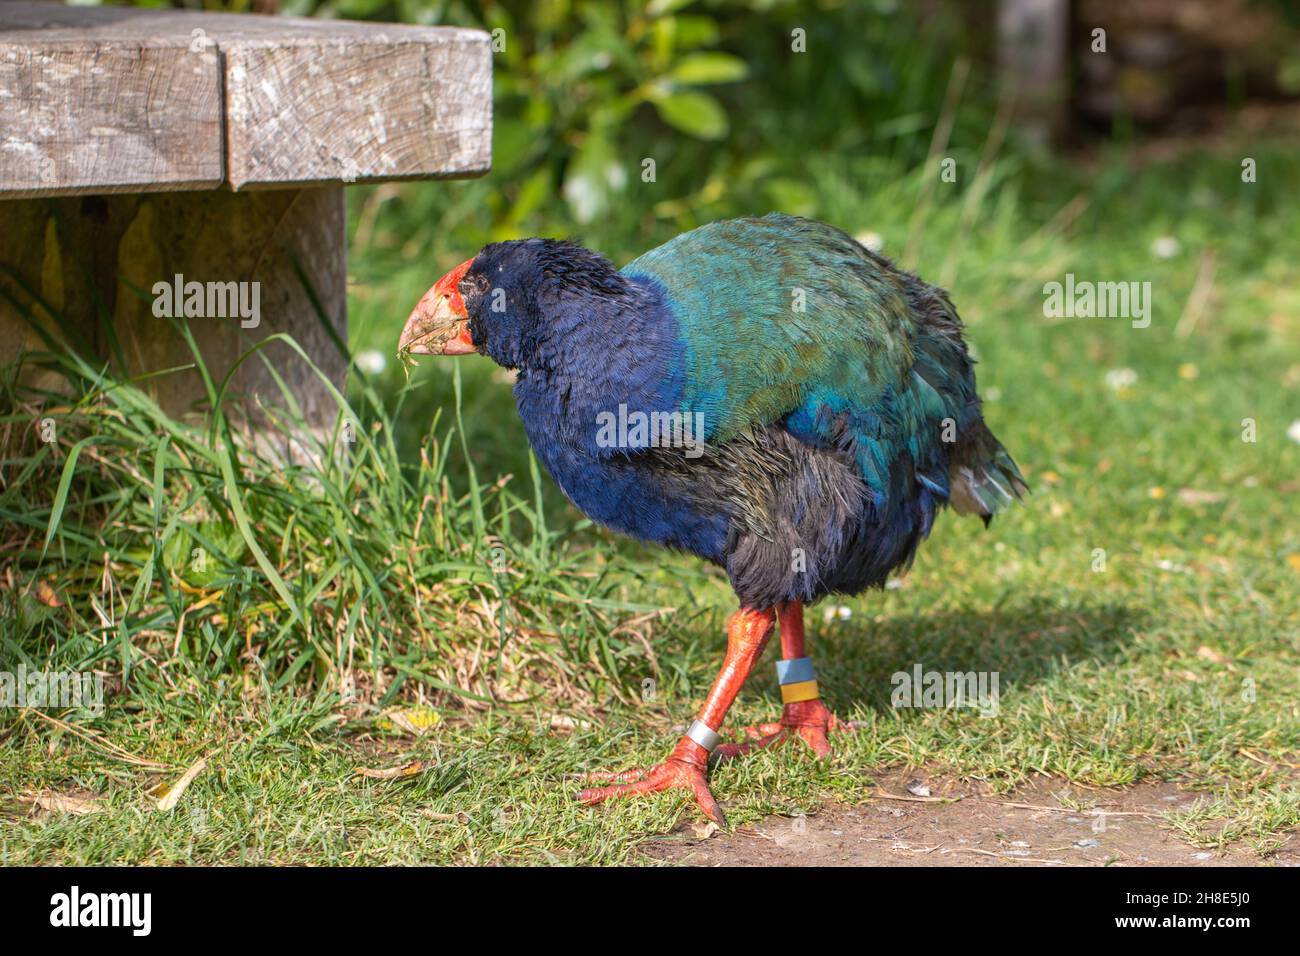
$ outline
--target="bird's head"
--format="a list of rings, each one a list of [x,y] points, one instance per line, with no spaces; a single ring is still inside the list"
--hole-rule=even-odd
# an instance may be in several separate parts
[[[444,355],[485,354],[507,369],[523,367],[550,339],[573,331],[573,324],[581,321],[588,311],[626,292],[626,282],[605,258],[569,241],[536,238],[493,243],[445,275],[422,297],[408,319],[399,339],[399,355]]]

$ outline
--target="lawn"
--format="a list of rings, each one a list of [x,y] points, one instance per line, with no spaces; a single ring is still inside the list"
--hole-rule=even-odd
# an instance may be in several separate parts
[[[621,541],[585,523],[530,460],[504,375],[484,361],[427,360],[406,379],[398,367],[357,375],[348,399],[360,426],[352,454],[321,469],[288,469],[258,459],[216,415],[205,432],[167,420],[136,387],[64,354],[47,358],[74,381],[72,396],[31,392],[4,378],[0,657],[9,668],[97,670],[108,677],[106,711],[0,711],[0,863],[608,863],[638,859],[638,843],[697,814],[677,793],[586,809],[572,802],[577,772],[659,761],[713,680],[732,598],[722,575],[691,560]],[[977,355],[987,420],[1021,465],[1034,493],[990,526],[944,514],[910,572],[887,589],[812,609],[809,632],[826,701],[862,725],[825,763],[792,746],[721,765],[711,780],[732,824],[873,799],[873,778],[901,766],[1009,790],[1037,773],[1092,788],[1156,779],[1212,794],[1214,800],[1165,822],[1193,846],[1245,845],[1265,862],[1300,825],[1300,424],[1300,163],[1293,145],[1227,142],[1146,164],[1100,154],[1073,163],[992,156],[950,185],[929,166],[890,171],[854,156],[808,159],[809,213],[857,234],[877,233],[886,254],[951,291]],[[447,237],[438,248],[360,250],[352,281],[352,349],[392,355],[402,317],[443,268],[471,255]],[[1043,286],[1068,274],[1092,281],[1150,281],[1153,320],[1045,317]],[[923,669],[998,673],[999,711],[891,707],[891,674]],[[733,728],[779,711],[770,650],[728,719]],[[635,234],[585,236],[620,262],[676,230],[662,220]],[[368,191],[353,210],[356,230],[396,195]],[[207,758],[173,809],[159,809],[162,790]],[[58,422],[58,441],[41,443],[32,424],[47,416]],[[1257,159],[1258,182],[1240,181],[1244,155]],[[197,546],[210,557],[203,571],[184,560]]]

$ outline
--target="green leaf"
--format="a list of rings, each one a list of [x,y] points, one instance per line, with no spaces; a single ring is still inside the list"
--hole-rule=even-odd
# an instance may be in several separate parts
[[[521,186],[508,215],[508,221],[512,224],[520,224],[536,210],[552,199],[554,182],[553,170],[544,164],[536,170]]]
[[[674,82],[687,85],[702,84],[731,83],[746,78],[749,72],[747,64],[739,58],[725,53],[709,52],[692,54],[684,57],[674,65],[669,75]]]
[[[651,0],[646,7],[646,13],[651,17],[658,17],[673,12],[690,4],[694,0]]]
[[[703,93],[684,91],[670,94],[656,100],[655,104],[662,121],[690,135],[703,139],[719,139],[726,135],[728,128],[728,121],[725,113],[716,99]]]
[[[562,193],[576,220],[583,225],[606,215],[614,195],[626,186],[626,173],[617,162],[614,148],[603,126],[596,126],[588,133],[582,147],[566,171]]]
[[[161,550],[162,567],[178,574],[189,584],[195,587],[210,587],[229,576],[229,565],[238,564],[247,551],[247,544],[236,526],[223,520],[200,521],[195,531],[182,524],[170,525]],[[201,547],[206,553],[201,564],[197,561],[194,551]]]
[[[678,49],[689,49],[715,45],[718,41],[720,31],[715,20],[706,16],[679,16],[672,19],[674,26],[673,41]]]
[[[186,529],[182,527],[177,527],[166,536],[161,551],[162,563],[164,568],[170,571],[178,571],[184,568],[187,562],[189,545],[191,538]]]

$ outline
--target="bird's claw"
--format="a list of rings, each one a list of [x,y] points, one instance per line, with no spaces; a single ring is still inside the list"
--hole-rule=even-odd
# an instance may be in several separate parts
[[[584,782],[605,782],[610,786],[584,789],[577,794],[577,799],[584,804],[593,805],[608,799],[657,792],[677,788],[689,790],[702,813],[723,828],[727,824],[721,809],[709,789],[706,777],[706,763],[698,754],[685,750],[680,745],[665,762],[650,767],[620,772],[596,771],[584,775]]]
[[[764,749],[781,744],[793,735],[802,739],[818,757],[827,757],[832,753],[828,735],[837,732],[853,731],[855,727],[852,722],[838,720],[819,699],[786,704],[780,721],[746,727],[743,733],[750,739],[743,742],[720,744],[714,754],[721,759],[737,757],[758,749]]]

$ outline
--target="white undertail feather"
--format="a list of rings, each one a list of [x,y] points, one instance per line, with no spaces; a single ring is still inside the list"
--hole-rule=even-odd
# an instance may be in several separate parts
[[[1028,489],[1015,466],[1007,459],[1005,464],[1000,459],[1007,458],[1004,451],[995,460],[975,467],[954,465],[950,471],[950,504],[959,515],[977,515],[986,518],[1003,510],[1024,495]]]

